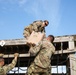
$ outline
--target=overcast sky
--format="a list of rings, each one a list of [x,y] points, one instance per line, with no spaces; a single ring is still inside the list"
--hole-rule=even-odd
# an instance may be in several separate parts
[[[13,39],[24,38],[23,35],[23,31],[24,27],[28,25],[34,21],[37,20],[47,20],[49,21],[49,25],[50,26],[46,27],[46,35],[53,34],[55,36],[71,35],[76,34],[76,0],[0,0],[0,40],[3,39]]]

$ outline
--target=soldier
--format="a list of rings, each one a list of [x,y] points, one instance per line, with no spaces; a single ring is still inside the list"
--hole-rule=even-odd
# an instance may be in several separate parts
[[[30,51],[29,51],[31,55],[35,55],[35,59],[34,60],[28,68],[28,73],[27,71],[28,75],[49,75],[52,73],[48,73],[51,71],[51,63],[50,65],[51,61],[51,57],[53,53],[54,55],[55,49],[55,48],[52,43],[53,43],[54,39],[54,36],[53,35],[49,35],[49,36],[39,43],[39,45],[35,46],[30,48]],[[49,72],[49,70],[50,70],[50,71]]]
[[[20,55],[17,53],[14,54],[14,59],[12,60],[12,63],[9,64],[8,65],[4,65],[4,59],[3,59],[3,55],[1,54],[0,55],[2,55],[2,56],[0,56],[0,75],[7,75],[7,72],[13,69],[15,66],[17,62],[17,58]],[[4,65],[4,66],[3,66]]]
[[[27,38],[28,37],[29,37],[32,32],[32,31],[39,32],[44,32],[45,34],[45,27],[50,23],[46,20],[42,21],[42,20],[38,21],[35,21],[31,24],[28,26],[24,28],[23,36]]]

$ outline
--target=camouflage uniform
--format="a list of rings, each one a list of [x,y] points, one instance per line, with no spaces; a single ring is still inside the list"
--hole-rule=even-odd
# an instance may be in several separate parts
[[[50,66],[51,60],[50,59],[52,55],[55,51],[55,48],[52,43],[45,39],[44,40],[40,42],[40,44],[34,47],[31,47],[29,52],[33,55],[33,54],[36,55],[36,56],[33,63],[29,66],[28,71],[28,75],[49,75],[50,73],[49,72],[50,68],[51,64]]]
[[[8,71],[12,70],[15,66],[17,62],[17,60],[13,59],[12,62],[13,63],[11,63],[8,65],[7,65],[0,67],[0,75],[7,75]]]
[[[29,37],[32,32],[32,31],[39,32],[44,32],[45,34],[45,29],[46,28],[42,27],[43,21],[39,20],[41,21],[35,21],[31,24],[28,26],[24,28],[23,36],[25,37]]]

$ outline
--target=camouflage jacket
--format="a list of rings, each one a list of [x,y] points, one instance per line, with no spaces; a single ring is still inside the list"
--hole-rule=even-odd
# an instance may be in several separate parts
[[[31,36],[29,35],[33,32],[31,31],[40,32],[44,32],[45,34],[45,28],[43,27],[41,27],[43,23],[43,21],[36,21],[34,22],[28,26],[24,28],[23,36],[26,37]]]
[[[45,68],[49,67],[49,66],[51,62],[51,60],[50,60],[52,55],[55,51],[55,48],[52,43],[45,39],[44,40],[40,42],[40,44],[34,47],[32,47],[30,48],[30,52],[32,55],[36,55],[35,59],[34,60],[35,64],[43,68]]]
[[[9,64],[2,67],[0,67],[0,75],[7,75],[8,72],[14,68],[17,62],[18,61],[14,59],[13,58],[12,63]]]

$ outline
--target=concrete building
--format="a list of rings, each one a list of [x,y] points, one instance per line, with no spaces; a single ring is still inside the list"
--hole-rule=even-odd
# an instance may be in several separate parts
[[[56,52],[55,53],[52,57],[52,63],[51,61],[52,67],[52,75],[76,75],[76,35],[71,35],[69,36],[59,36],[55,37],[55,39],[54,44],[56,48]],[[17,67],[13,69],[10,73],[10,74],[8,72],[8,75],[20,75],[24,75],[27,70],[27,68],[32,61],[33,61],[34,57],[30,57],[30,54],[28,52],[29,48],[26,43],[26,38],[22,38],[24,39],[18,39],[4,40],[0,40],[0,53],[4,53],[5,55],[4,54],[5,62],[6,64],[10,63],[14,56],[12,55],[16,52],[20,53],[18,60],[16,67],[17,65]]]

